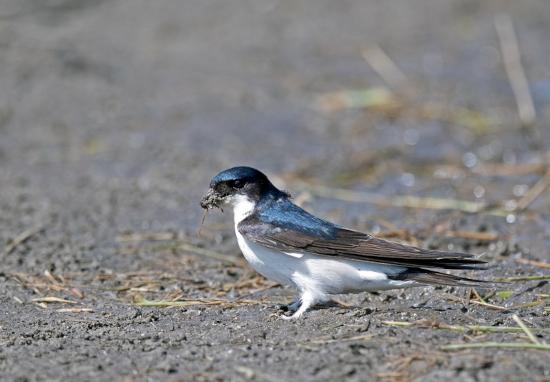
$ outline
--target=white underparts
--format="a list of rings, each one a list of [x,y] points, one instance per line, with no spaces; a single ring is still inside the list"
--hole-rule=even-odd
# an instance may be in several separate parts
[[[238,230],[238,224],[253,212],[255,204],[245,196],[236,195],[229,201],[233,206],[234,213],[235,231],[239,246],[245,258],[254,269],[265,277],[285,285],[289,285],[299,289],[302,305],[290,318],[298,318],[313,305],[329,300],[329,295],[345,293],[351,293],[408,287],[413,286],[415,282],[394,280],[389,279],[387,275],[398,274],[406,269],[403,267],[350,260],[329,258],[310,253],[285,253],[259,245],[246,239]]]
[[[231,197],[229,201],[233,206],[234,218],[235,226],[252,213],[255,207],[255,203],[246,196],[237,194]]]

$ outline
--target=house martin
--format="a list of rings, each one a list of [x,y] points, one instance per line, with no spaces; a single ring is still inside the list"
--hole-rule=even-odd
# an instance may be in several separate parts
[[[226,205],[233,206],[235,231],[239,246],[245,258],[258,273],[283,285],[290,285],[298,290],[299,296],[288,308],[291,315],[282,317],[294,319],[301,317],[312,306],[329,301],[329,295],[393,289],[428,285],[477,286],[484,282],[441,272],[433,269],[479,269],[485,262],[470,254],[429,250],[383,240],[370,235],[345,228],[314,216],[292,202],[289,194],[275,187],[263,173],[251,167],[234,167],[221,172],[211,180],[209,190],[200,203],[203,209],[220,208]]]

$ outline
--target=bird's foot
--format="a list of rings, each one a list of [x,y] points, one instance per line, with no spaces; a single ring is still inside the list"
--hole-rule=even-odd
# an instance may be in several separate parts
[[[315,300],[312,294],[308,293],[303,293],[298,300],[289,305],[288,306],[288,311],[293,313],[290,315],[282,315],[281,318],[285,320],[292,320],[300,318],[307,310],[315,304]]]
[[[300,307],[300,308],[296,310],[293,314],[289,315],[285,314],[280,315],[280,319],[281,318],[288,321],[291,320],[295,320],[300,318],[305,312],[309,307],[305,307],[302,303]]]
[[[291,303],[287,305],[283,305],[279,306],[279,310],[281,310],[288,313],[286,315],[290,314],[294,314],[300,307],[302,303],[300,299],[297,299]]]
[[[303,315],[306,310],[306,309],[297,308],[297,309],[292,312],[292,314],[289,314],[290,312],[289,313],[280,315],[280,318],[287,321],[292,320],[298,319]]]
[[[300,317],[293,315],[295,314],[291,315],[288,315],[282,314],[278,316],[280,317],[278,318],[288,321],[293,320],[298,318]]]

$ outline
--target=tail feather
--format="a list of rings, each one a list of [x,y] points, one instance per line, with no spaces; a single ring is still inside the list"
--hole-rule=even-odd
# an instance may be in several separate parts
[[[463,277],[445,273],[425,269],[411,268],[399,275],[399,279],[404,280],[412,280],[422,284],[431,285],[459,286],[487,288],[495,285],[493,282]]]

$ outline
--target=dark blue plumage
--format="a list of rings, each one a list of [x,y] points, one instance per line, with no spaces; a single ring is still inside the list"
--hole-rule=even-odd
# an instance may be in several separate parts
[[[292,203],[287,197],[282,197],[275,195],[265,195],[257,204],[255,214],[260,222],[268,224],[272,226],[299,232],[319,238],[328,239],[335,239],[338,227],[328,221],[318,218]]]
[[[254,179],[257,181],[269,181],[265,175],[257,170],[253,168],[244,166],[239,166],[228,169],[221,172],[211,179],[210,186],[212,189],[217,185],[225,182],[239,180]]]
[[[478,269],[484,262],[469,254],[429,250],[386,241],[367,234],[344,228],[310,214],[291,202],[289,194],[276,188],[263,173],[250,167],[235,167],[221,172],[211,180],[210,189],[201,202],[202,208],[212,208],[228,204],[233,206],[236,233],[239,245],[246,259],[260,273],[281,283],[296,286],[301,292],[300,303],[291,305],[299,308],[292,317],[297,318],[314,303],[322,301],[330,294],[397,288],[429,284],[474,286],[483,282],[432,270],[433,268],[448,269]]]

